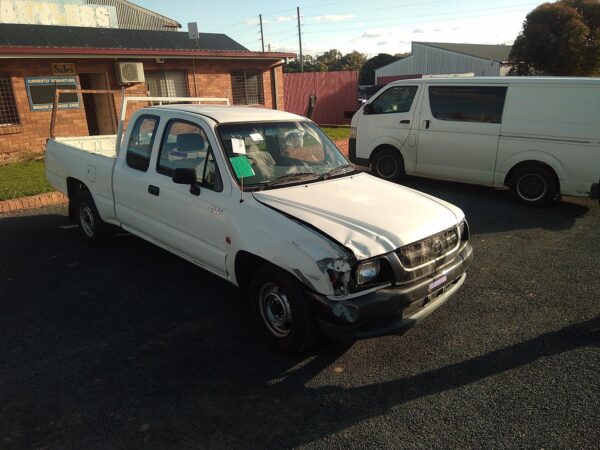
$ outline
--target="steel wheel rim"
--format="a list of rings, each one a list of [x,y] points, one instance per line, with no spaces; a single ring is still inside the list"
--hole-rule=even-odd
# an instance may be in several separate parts
[[[523,175],[517,182],[517,191],[519,196],[524,200],[533,202],[542,199],[546,193],[547,189],[545,178],[537,174],[532,173]]]
[[[94,237],[94,232],[95,224],[93,212],[90,206],[86,204],[80,208],[80,220],[81,226],[85,234],[90,237]]]
[[[271,333],[277,337],[282,338],[286,337],[291,331],[292,316],[291,307],[285,293],[274,283],[270,282],[263,285],[259,293],[259,306],[261,317],[263,321]]]
[[[393,178],[396,174],[398,170],[398,166],[397,161],[393,158],[389,156],[383,156],[378,160],[377,167],[378,172],[382,178]]]

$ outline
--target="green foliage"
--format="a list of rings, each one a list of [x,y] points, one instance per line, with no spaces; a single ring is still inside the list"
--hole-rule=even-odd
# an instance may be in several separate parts
[[[44,171],[45,167],[43,161],[28,161],[30,162],[11,164],[0,167],[0,200],[4,200],[40,194],[41,193],[53,191],[53,188],[46,180]]]
[[[356,51],[343,55],[338,49],[332,49],[316,57],[309,55],[304,55],[304,72],[350,71],[359,71],[366,60],[366,56]],[[299,72],[300,68],[299,57],[296,60],[288,62],[284,67],[284,72]]]
[[[547,75],[570,76],[592,76],[600,74],[600,0],[561,0],[555,3],[544,3],[529,13],[523,25],[523,29],[515,41],[508,61],[512,67],[510,75]]]
[[[375,85],[375,70],[379,68],[389,64],[395,61],[404,57],[408,56],[408,54],[400,55],[392,55],[384,53],[381,53],[367,60],[362,67],[360,71],[359,80],[360,85]]]

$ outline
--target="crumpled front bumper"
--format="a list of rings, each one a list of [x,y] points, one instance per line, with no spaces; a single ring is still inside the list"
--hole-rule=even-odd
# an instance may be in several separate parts
[[[344,300],[332,300],[323,295],[312,292],[305,292],[310,304],[317,317],[322,332],[339,340],[348,341],[392,334],[403,334],[430,314],[449,299],[465,281],[467,268],[472,264],[473,254],[471,245],[467,243],[452,262],[446,266],[442,271],[408,284],[386,287]],[[439,285],[436,284],[445,277],[445,281]]]

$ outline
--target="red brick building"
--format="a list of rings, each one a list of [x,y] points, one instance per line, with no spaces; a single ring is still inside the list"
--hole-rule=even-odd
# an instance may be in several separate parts
[[[0,163],[18,160],[43,151],[49,132],[52,102],[56,88],[105,89],[117,90],[124,88],[127,95],[215,97],[228,98],[231,104],[245,104],[277,109],[284,109],[284,92],[282,68],[286,58],[295,57],[293,53],[251,52],[224,34],[200,33],[198,40],[191,40],[186,32],[114,29],[18,24],[0,24]],[[57,136],[68,136],[114,134],[120,109],[119,98],[104,94],[84,95],[70,94],[61,97],[56,132]],[[132,109],[146,106],[141,101],[130,104]]]

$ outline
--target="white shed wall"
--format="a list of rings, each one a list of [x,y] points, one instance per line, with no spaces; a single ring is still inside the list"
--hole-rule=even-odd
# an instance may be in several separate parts
[[[501,71],[501,65],[499,62],[441,49],[425,45],[414,43],[412,47],[412,55],[376,70],[375,73],[376,78],[386,76],[395,76],[419,74],[424,75],[457,74],[472,72],[477,76],[497,76],[504,75]]]

